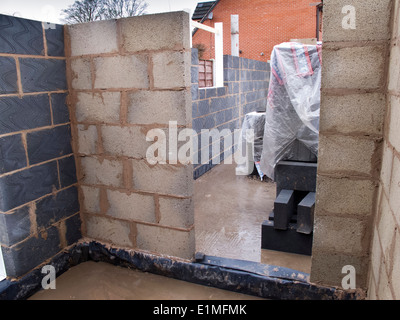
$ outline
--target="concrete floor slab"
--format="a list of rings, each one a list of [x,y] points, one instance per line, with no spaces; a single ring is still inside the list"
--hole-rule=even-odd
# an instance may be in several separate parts
[[[28,299],[30,300],[262,300],[261,298],[191,283],[144,272],[112,265],[108,263],[88,261],[80,264],[72,268],[57,278],[55,290],[41,290]]]
[[[273,208],[276,195],[276,185],[272,182],[264,182],[244,176],[235,176],[235,165],[220,164],[196,180],[194,186],[195,223],[196,239],[196,251],[209,255],[235,259],[247,260],[294,269],[306,273],[310,273],[311,267],[311,257],[303,255],[261,249],[261,226],[263,221],[267,219]]]

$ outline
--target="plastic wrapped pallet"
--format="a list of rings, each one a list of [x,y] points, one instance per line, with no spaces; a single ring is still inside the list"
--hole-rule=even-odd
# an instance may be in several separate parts
[[[243,152],[247,157],[247,162],[237,165],[236,170],[236,175],[247,175],[251,174],[254,168],[254,163],[259,163],[261,158],[263,145],[263,141],[265,122],[265,112],[252,112],[245,115],[242,126],[241,134],[239,140]]]
[[[275,46],[271,56],[271,75],[265,122],[262,153],[260,165],[261,169],[269,178],[274,179],[274,167],[281,160],[287,160],[316,162],[318,152],[319,130],[321,73],[321,45],[306,45],[290,42]]]

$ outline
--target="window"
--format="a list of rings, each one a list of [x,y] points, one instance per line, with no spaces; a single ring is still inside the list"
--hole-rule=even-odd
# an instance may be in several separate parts
[[[199,76],[199,88],[209,87],[213,87],[214,83],[213,82],[213,61],[211,60],[199,60],[199,70],[198,68]]]

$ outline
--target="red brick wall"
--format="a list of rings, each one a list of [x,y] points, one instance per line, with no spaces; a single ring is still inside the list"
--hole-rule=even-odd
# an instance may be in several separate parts
[[[230,18],[231,14],[239,14],[239,46],[242,51],[241,57],[264,61],[268,61],[274,45],[293,39],[316,38],[316,6],[309,6],[314,0],[221,0],[213,10],[214,15],[212,20],[206,20],[203,24],[213,27],[215,22],[223,22],[224,28],[224,54],[231,54]],[[199,29],[193,37],[193,45],[201,43],[207,47],[203,59],[210,59],[214,57],[214,34]],[[264,56],[260,55],[263,51]]]

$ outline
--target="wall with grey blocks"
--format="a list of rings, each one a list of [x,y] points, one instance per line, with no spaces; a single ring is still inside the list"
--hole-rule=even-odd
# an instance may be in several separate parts
[[[145,140],[149,130],[156,128],[168,132],[169,121],[176,121],[179,130],[191,126],[190,69],[190,39],[189,16],[185,11],[73,25],[67,27],[69,53],[67,63],[70,74],[70,101],[73,133],[83,221],[83,232],[86,237],[117,246],[187,259],[191,259],[195,252],[192,166],[169,162],[154,165],[148,164],[145,151],[155,142]]]
[[[68,95],[64,51],[64,33],[62,25],[47,25],[40,22],[0,15],[0,208],[0,242],[8,277],[18,277],[28,272],[81,238],[78,195],[75,164],[71,143],[71,127],[68,107],[66,101]]]
[[[248,113],[255,111],[265,112],[266,109],[270,75],[270,68],[269,63],[227,55],[224,56],[224,87],[198,88],[198,53],[197,49],[192,49],[192,62],[191,79],[192,85],[191,89],[192,95],[192,105],[193,129],[197,132],[199,145],[201,146],[200,134],[202,129],[216,129],[220,130],[229,129],[233,134],[235,129],[240,129],[243,121],[243,117]],[[201,151],[195,155],[194,174],[194,179],[198,178],[213,168],[217,162],[223,163],[224,157],[231,155],[234,151],[234,139],[232,139],[232,144],[228,146],[224,146],[224,139],[222,138],[215,141],[210,140],[206,148],[209,148],[209,163],[201,163]],[[212,150],[213,144],[220,144],[218,154],[212,154]]]
[[[373,227],[376,216],[376,206],[379,200],[379,190],[385,122],[387,83],[387,73],[390,33],[389,28],[393,2],[389,0],[376,1],[372,0],[359,1],[335,0],[325,0],[324,5],[324,34],[321,95],[320,134],[317,185],[311,277],[312,282],[341,286],[343,277],[342,268],[348,264],[356,269],[356,288],[367,289]],[[356,29],[342,28],[342,22],[346,15],[342,13],[343,8],[349,5],[354,8],[356,16]]]

